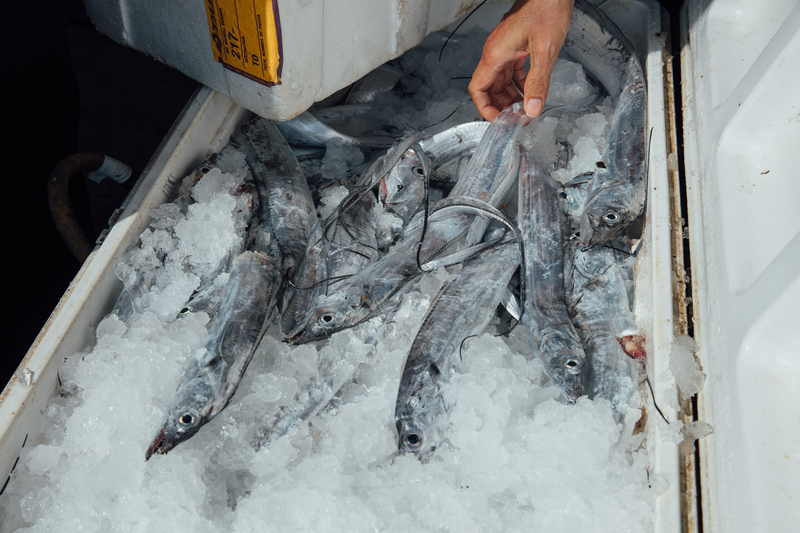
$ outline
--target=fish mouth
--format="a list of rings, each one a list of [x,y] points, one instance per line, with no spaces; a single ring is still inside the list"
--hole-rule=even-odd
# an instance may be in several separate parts
[[[293,345],[300,345],[317,340],[322,336],[318,333],[308,333],[306,326],[295,330],[284,336],[283,342]]]
[[[294,345],[301,345],[315,340],[320,337],[319,332],[315,333],[308,330],[313,328],[314,323],[313,319],[313,315],[306,315],[303,319],[299,321],[295,328],[284,335],[283,342]]]
[[[388,195],[388,190],[385,181],[385,176],[379,183],[379,201],[383,203],[385,203],[385,201]]]
[[[593,222],[590,218],[588,213],[584,213],[581,219],[579,230],[579,246],[582,252],[590,248],[599,237],[595,231]]]
[[[165,454],[167,450],[162,448],[165,438],[165,430],[161,429],[157,435],[155,439],[146,452],[145,461],[149,460],[150,457],[155,454]]]

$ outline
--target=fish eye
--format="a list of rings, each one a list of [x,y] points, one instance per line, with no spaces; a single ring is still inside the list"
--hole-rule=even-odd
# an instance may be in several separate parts
[[[423,170],[421,166],[416,165],[412,167],[412,172],[416,175],[420,177],[422,177],[424,174]]]
[[[564,364],[567,371],[572,374],[577,374],[581,369],[583,365],[582,361],[577,356],[571,356],[566,358]]]
[[[184,315],[188,314],[191,311],[189,307],[183,307],[179,312],[179,314]]]
[[[325,313],[320,315],[318,319],[319,324],[324,327],[331,327],[334,322],[334,315],[330,313]]]
[[[202,174],[207,174],[211,169],[209,167],[205,167],[205,166],[201,168],[201,169]]]
[[[614,224],[618,223],[620,218],[618,214],[616,212],[610,211],[604,215],[603,218],[604,221],[610,224]]]
[[[180,427],[185,429],[193,427],[196,423],[197,419],[193,414],[189,413],[185,413],[178,417],[177,422]]]
[[[399,191],[403,190],[404,189],[404,185],[402,184],[398,184],[396,190]]]
[[[601,169],[605,169],[607,168],[606,164],[602,161],[598,161],[596,164],[596,167]]]
[[[567,193],[563,191],[561,191],[557,193],[557,194],[560,199],[562,199],[566,200],[568,197]]]
[[[406,434],[404,440],[408,447],[413,450],[419,448],[422,442],[422,437],[418,434],[414,432],[410,432]]]

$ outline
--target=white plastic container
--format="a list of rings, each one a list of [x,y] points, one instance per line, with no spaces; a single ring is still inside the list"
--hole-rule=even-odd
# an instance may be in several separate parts
[[[100,31],[117,42],[143,52],[179,70],[188,76],[227,95],[236,103],[266,118],[277,120],[287,120],[306,110],[309,106],[357,80],[378,66],[398,56],[421,41],[428,34],[446,26],[477,5],[480,0],[371,0],[365,3],[346,0],[308,0],[278,3],[283,55],[282,84],[268,87],[225,68],[214,59],[205,2],[154,2],[147,0],[84,0],[89,16]]]
[[[102,246],[90,255],[20,366],[17,377],[10,382],[0,398],[0,480],[5,480],[26,440],[34,441],[41,430],[44,410],[48,402],[58,391],[58,370],[63,358],[83,348],[93,329],[111,309],[122,285],[113,274],[115,264],[148,224],[148,211],[165,200],[164,187],[170,178],[182,177],[209,155],[225,145],[236,127],[250,117],[250,113],[219,92],[204,88],[196,93],[153,158],[116,224],[109,233]],[[668,138],[665,94],[671,94],[670,78],[664,76],[665,42],[668,29],[656,0],[611,0],[603,5],[604,10],[630,38],[645,61],[648,84],[648,122],[653,128],[650,150],[646,240],[648,252],[637,268],[637,290],[647,294],[643,316],[647,317],[648,351],[651,357],[650,374],[658,402],[667,417],[674,421],[680,415],[669,405],[677,405],[677,392],[667,370],[667,360],[672,343],[674,322],[673,309],[671,231],[671,188],[667,173]],[[681,531],[681,513],[687,514],[686,502],[682,502],[679,445],[662,438],[661,429],[654,415],[648,418],[648,450],[651,460],[651,474],[659,475],[670,484],[656,501],[655,531],[676,533]],[[482,23],[492,25],[506,9],[495,6],[493,19],[484,13]]]
[[[764,4],[733,0],[726,2],[689,1],[684,9],[681,24],[685,159],[693,288],[695,335],[699,345],[699,358],[708,380],[698,398],[699,416],[714,427],[714,435],[699,441],[704,532],[757,532],[800,531],[800,343],[797,336],[800,326],[800,211],[797,206],[800,195],[796,155],[800,132],[800,7],[797,0],[777,0]]]

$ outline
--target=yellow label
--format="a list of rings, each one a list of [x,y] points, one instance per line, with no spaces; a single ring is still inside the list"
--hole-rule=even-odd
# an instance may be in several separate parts
[[[277,0],[205,0],[214,57],[218,61],[226,68],[264,85],[279,85],[282,68],[282,49],[279,17]]]

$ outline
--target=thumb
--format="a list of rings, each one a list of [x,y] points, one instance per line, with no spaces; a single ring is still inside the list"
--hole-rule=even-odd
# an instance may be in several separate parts
[[[531,65],[525,82],[524,91],[525,111],[529,117],[534,118],[541,114],[546,100],[549,88],[552,69],[557,55],[557,50],[556,55],[550,60],[549,54],[535,53],[531,53]]]

